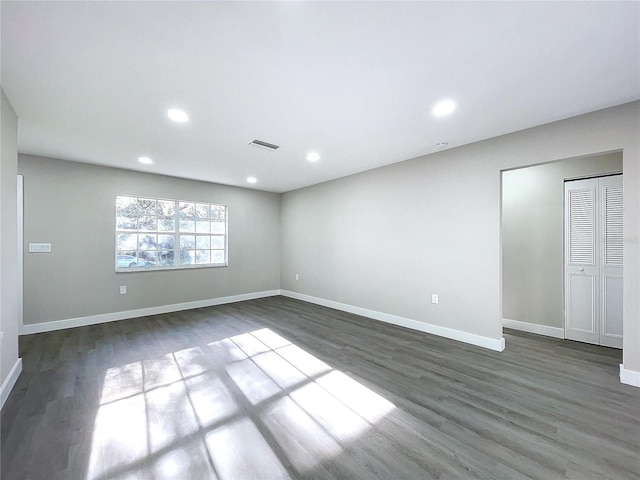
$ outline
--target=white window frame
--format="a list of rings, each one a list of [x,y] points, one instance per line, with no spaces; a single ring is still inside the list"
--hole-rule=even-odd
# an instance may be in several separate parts
[[[226,205],[198,201],[158,198],[154,197],[122,194],[115,197],[115,272],[122,273],[201,268],[224,267],[228,266],[228,209]],[[133,202],[137,205],[130,207],[136,215],[120,215],[119,205],[121,200]],[[118,265],[119,255],[130,255],[134,251],[133,260],[139,265],[132,267]],[[155,248],[141,248],[140,239],[141,235],[151,239],[155,236]],[[173,215],[162,216],[158,207],[159,201],[169,207],[173,202]],[[153,202],[152,215],[142,215],[140,209],[141,202]],[[158,221],[164,219],[173,220],[173,231],[159,229]],[[174,254],[171,260],[177,260],[178,264],[163,264],[161,251]],[[140,218],[147,218],[155,223],[155,229],[141,229]],[[181,215],[181,205],[188,206],[193,205],[193,215]],[[160,248],[159,236],[168,240],[172,237],[171,247]],[[214,221],[211,214],[214,208],[216,212],[222,212],[224,221]],[[181,263],[183,251],[190,255],[194,263]],[[213,263],[212,253],[223,252],[223,260]],[[193,244],[183,248],[182,238],[193,237]],[[208,248],[197,248],[198,239],[207,239]],[[214,240],[223,237],[223,247],[214,248],[212,244]],[[135,220],[135,228],[125,228],[126,219]],[[197,216],[198,212],[209,212],[207,218]],[[208,251],[209,263],[197,263],[198,259],[206,260]],[[156,263],[149,263],[148,258],[155,256]],[[181,226],[192,224],[192,228],[183,230]],[[209,225],[208,231],[204,231],[207,221]],[[136,243],[126,245],[127,241]],[[217,231],[213,232],[214,226]]]

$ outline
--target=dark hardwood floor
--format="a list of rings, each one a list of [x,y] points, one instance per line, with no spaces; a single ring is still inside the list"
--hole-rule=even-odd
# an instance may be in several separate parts
[[[619,384],[618,374],[621,351],[506,330],[506,351],[498,353],[283,297],[271,298],[20,337],[23,371],[1,414],[2,479],[223,479],[228,480],[292,478],[477,479],[640,479],[640,389]]]

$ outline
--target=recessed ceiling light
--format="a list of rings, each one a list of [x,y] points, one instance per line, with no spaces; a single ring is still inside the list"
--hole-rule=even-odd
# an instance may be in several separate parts
[[[249,183],[254,184],[257,182],[257,179],[254,177],[249,177],[245,180]]]
[[[176,122],[183,123],[188,121],[189,119],[188,115],[183,111],[179,109],[169,109],[167,113],[168,117],[172,120]]]
[[[154,161],[150,158],[145,156],[142,156],[138,158],[138,161],[143,164],[152,164],[153,162]]]
[[[434,146],[435,149],[442,149],[448,146],[448,142],[441,142],[435,145]]]
[[[319,160],[321,158],[319,153],[315,152],[311,152],[307,154],[307,157],[306,157],[309,162],[315,162]]]
[[[451,100],[443,100],[435,105],[433,108],[433,114],[437,116],[443,116],[447,115],[451,113],[455,110],[456,106],[455,102]]]

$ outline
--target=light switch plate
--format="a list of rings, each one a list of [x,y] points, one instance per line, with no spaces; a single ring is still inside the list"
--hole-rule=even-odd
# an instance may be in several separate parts
[[[52,251],[52,247],[51,243],[29,243],[29,253],[49,253]]]

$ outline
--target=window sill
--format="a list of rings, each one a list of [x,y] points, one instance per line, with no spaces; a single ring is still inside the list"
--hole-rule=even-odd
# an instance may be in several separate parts
[[[151,272],[164,271],[187,270],[197,269],[214,268],[219,268],[228,267],[228,263],[226,264],[219,264],[197,265],[187,265],[171,266],[149,267],[138,267],[116,268],[114,273],[132,273]]]

